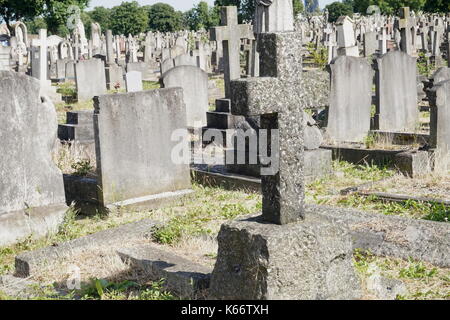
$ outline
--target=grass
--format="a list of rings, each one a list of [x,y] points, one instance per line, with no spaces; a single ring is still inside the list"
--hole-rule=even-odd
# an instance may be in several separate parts
[[[369,251],[355,250],[353,258],[355,268],[363,282],[375,272],[379,272],[381,276],[401,280],[405,285],[408,292],[405,296],[397,296],[398,300],[446,299],[447,301],[450,297],[450,269],[446,268],[438,268],[427,263],[417,261],[413,259],[403,260],[386,257],[376,257]]]
[[[160,87],[160,83],[157,81],[143,81],[143,90],[148,90],[159,89]]]
[[[318,179],[307,185],[306,192],[306,198],[308,203],[331,206],[350,208],[366,211],[374,212],[386,215],[397,215],[416,219],[420,219],[443,222],[448,222],[450,215],[450,209],[438,203],[425,203],[411,200],[400,202],[387,202],[374,196],[364,197],[356,194],[342,195],[338,191],[350,187],[380,181],[384,179],[392,179],[397,173],[393,170],[370,165],[355,165],[345,162],[333,161],[333,168],[336,173],[334,177],[330,177]],[[384,182],[378,182],[379,185]]]

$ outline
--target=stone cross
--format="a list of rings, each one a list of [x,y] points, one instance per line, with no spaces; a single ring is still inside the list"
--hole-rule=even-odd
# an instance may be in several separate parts
[[[223,49],[224,72],[225,88],[225,97],[230,98],[230,80],[240,79],[240,39],[245,38],[251,38],[252,34],[251,25],[239,25],[237,15],[237,7],[233,6],[221,7],[221,26],[212,28],[210,34],[210,41],[222,41]]]
[[[379,48],[380,52],[382,55],[386,53],[387,53],[387,42],[388,38],[386,32],[386,30],[383,26],[382,31],[382,33],[379,39]]]
[[[400,47],[402,51],[410,55],[412,55],[412,43],[411,30],[412,22],[411,20],[409,7],[402,7],[400,10],[400,16],[399,27],[401,34],[401,38]]]
[[[48,63],[47,58],[47,30],[45,29],[40,29],[39,32],[39,40],[37,39],[33,39],[32,41],[32,45],[40,48],[39,53],[39,66],[40,64],[39,71],[40,69],[39,75],[40,73],[39,79],[41,83],[41,85],[45,85],[47,82]]]
[[[113,37],[112,32],[111,30],[107,30],[106,33],[106,43],[107,59],[107,63],[108,65],[115,64],[114,58],[113,45]]]
[[[261,115],[261,129],[266,130],[268,138],[268,149],[279,163],[271,164],[272,169],[262,173],[263,211],[263,219],[271,223],[284,225],[304,219],[303,201],[304,203],[303,146],[302,105],[307,98],[305,93],[302,89],[301,77],[302,69],[302,58],[298,53],[301,47],[301,37],[299,33],[293,32],[286,32],[282,33],[264,33],[259,36],[258,43],[258,48],[264,48],[260,54],[260,72],[261,78],[254,78],[242,79],[231,82],[232,104],[232,114],[246,116]],[[264,143],[260,141],[260,145]]]

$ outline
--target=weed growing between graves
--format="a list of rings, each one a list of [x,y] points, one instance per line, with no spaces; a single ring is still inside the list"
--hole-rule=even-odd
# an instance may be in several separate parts
[[[450,269],[446,268],[439,268],[435,267],[430,264],[410,259],[406,261],[387,257],[376,257],[369,251],[355,250],[353,255],[354,259],[354,265],[364,284],[366,280],[376,272],[385,277],[400,280],[405,284],[408,293],[403,296],[397,296],[398,300],[446,299],[450,299]],[[365,298],[370,298],[370,294],[366,293],[368,296]]]
[[[96,215],[87,217],[78,215],[72,208],[67,214],[64,222],[60,227],[58,233],[41,239],[36,240],[30,237],[17,244],[6,247],[0,247],[0,275],[14,272],[14,257],[22,252],[29,251],[71,240],[100,231],[148,218],[161,222],[163,226],[161,230],[157,230],[159,242],[170,244],[186,254],[194,247],[199,250],[198,259],[211,263],[211,257],[206,255],[215,254],[215,243],[210,238],[206,239],[198,238],[198,235],[216,234],[223,222],[239,216],[260,211],[262,206],[260,194],[249,194],[238,191],[228,191],[217,188],[208,188],[194,184],[193,188],[195,192],[193,195],[180,200],[169,207],[148,211],[139,211],[120,209],[113,211],[107,216],[100,213]]]
[[[96,157],[94,148],[85,145],[72,142],[71,144],[67,143],[62,144],[58,144],[53,153],[52,156],[54,162],[61,171],[65,174],[77,174],[82,176],[91,175],[95,175],[96,163]]]
[[[368,183],[375,183],[383,185],[383,178],[386,183],[393,177],[397,178],[396,171],[369,165],[355,165],[345,162],[333,161],[333,168],[335,172],[334,177],[322,178],[314,181],[307,185],[306,192],[307,202],[322,205],[335,206],[375,212],[387,215],[395,215],[413,218],[444,222],[448,222],[450,217],[450,209],[438,203],[424,203],[416,201],[407,201],[395,203],[390,202],[386,202],[374,196],[365,197],[355,194],[345,195],[341,195],[339,191],[349,187],[352,187]],[[405,180],[409,178],[405,178],[404,184],[410,183],[414,180]],[[428,185],[433,185],[433,178],[427,178],[431,180]],[[410,194],[417,195],[413,190]],[[369,185],[366,189],[372,189]]]
[[[314,47],[316,46],[312,43],[308,43],[307,48],[308,51],[311,57],[312,61],[318,68],[323,69],[327,66],[328,60],[328,55],[327,48],[322,46],[320,46],[317,48]]]
[[[143,90],[147,90],[160,89],[160,83],[157,81],[143,81]]]

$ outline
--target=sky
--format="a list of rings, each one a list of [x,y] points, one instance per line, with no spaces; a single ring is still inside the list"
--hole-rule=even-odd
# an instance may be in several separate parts
[[[160,2],[167,3],[173,6],[176,10],[185,11],[189,10],[196,4],[202,0],[137,0],[142,5],[151,5]],[[112,7],[121,4],[124,0],[90,0],[90,8],[93,8],[97,6]],[[319,0],[321,8],[336,0]],[[215,0],[205,0],[212,6]],[[132,1],[128,0],[126,1]]]

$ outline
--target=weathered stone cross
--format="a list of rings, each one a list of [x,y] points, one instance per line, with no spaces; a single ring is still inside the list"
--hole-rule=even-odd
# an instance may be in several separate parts
[[[47,55],[47,30],[45,29],[40,29],[39,32],[39,40],[37,39],[33,39],[32,42],[32,46],[40,48],[39,53],[39,66],[40,64],[39,78],[41,85],[45,85],[47,82],[47,70],[48,66]]]
[[[413,24],[411,20],[409,7],[402,7],[400,10],[400,16],[399,27],[401,34],[401,50],[406,53],[410,55],[412,54],[412,42],[411,27]]]
[[[293,32],[286,32],[282,33],[271,33],[261,34],[258,40],[258,48],[263,48],[260,53],[260,77],[236,80],[231,82],[232,114],[246,116],[261,115],[261,129],[267,130],[268,136],[269,152],[275,152],[279,165],[275,167],[273,172],[266,175],[262,174],[263,212],[263,219],[268,222],[282,225],[302,220],[304,215],[303,136],[302,105],[306,97],[306,91],[301,82],[302,63],[299,51],[301,47],[301,34]],[[279,143],[271,145],[271,135],[277,135]]]
[[[212,28],[210,34],[210,41],[217,41],[218,51],[221,46],[223,46],[224,79],[225,81],[225,98],[230,98],[230,81],[235,80],[240,78],[240,39],[253,37],[253,33],[250,25],[238,25],[237,7],[233,6],[221,7],[221,26]]]

